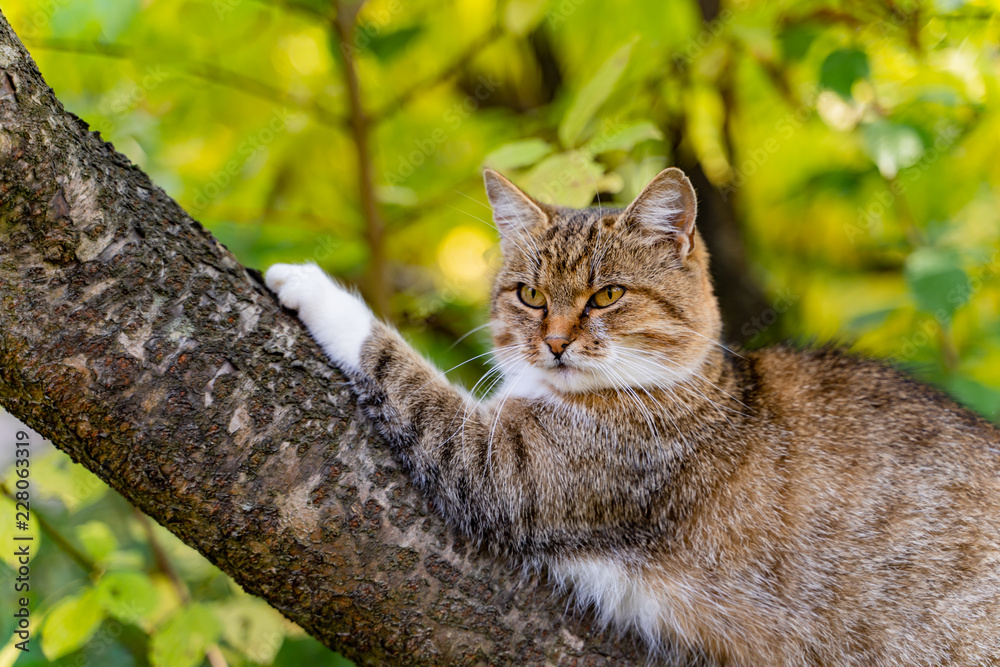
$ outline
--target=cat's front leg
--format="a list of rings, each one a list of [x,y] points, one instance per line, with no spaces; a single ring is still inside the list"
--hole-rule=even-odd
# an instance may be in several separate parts
[[[393,447],[419,487],[433,500],[442,514],[468,535],[478,540],[493,535],[523,547],[535,529],[525,518],[538,515],[535,469],[527,464],[528,451],[520,437],[510,437],[519,428],[448,382],[445,375],[414,351],[394,329],[378,321],[360,298],[330,279],[315,265],[278,265],[267,270],[266,282],[286,307],[297,310],[302,322],[332,360],[348,373],[370,419]],[[507,402],[510,413],[516,413],[515,400]]]
[[[337,283],[314,263],[300,265],[278,264],[271,266],[266,273],[265,280],[268,287],[276,293],[282,305],[297,312],[300,319],[330,358],[345,370],[356,372],[360,370],[361,350],[376,321],[375,317],[361,298]]]

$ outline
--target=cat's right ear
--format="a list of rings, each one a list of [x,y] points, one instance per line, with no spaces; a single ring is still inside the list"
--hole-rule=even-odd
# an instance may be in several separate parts
[[[680,169],[670,167],[657,174],[629,206],[623,214],[624,219],[632,221],[652,240],[666,239],[674,243],[681,258],[686,258],[693,248],[695,240],[695,222],[697,210],[697,200],[695,192],[688,178]]]
[[[521,246],[523,236],[533,227],[546,221],[547,216],[538,204],[509,180],[497,172],[490,169],[484,169],[483,176],[487,194],[493,213],[493,219],[504,241]]]

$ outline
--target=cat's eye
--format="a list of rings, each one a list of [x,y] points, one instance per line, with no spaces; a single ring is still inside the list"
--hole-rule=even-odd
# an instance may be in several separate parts
[[[531,286],[523,284],[518,288],[518,295],[522,303],[532,308],[540,309],[546,306],[546,298],[542,292]]]
[[[620,299],[625,292],[625,288],[617,285],[612,285],[603,288],[592,296],[590,301],[593,307],[604,308],[611,305]]]

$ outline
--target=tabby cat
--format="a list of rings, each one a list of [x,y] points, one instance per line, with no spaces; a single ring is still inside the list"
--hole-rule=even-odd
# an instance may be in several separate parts
[[[484,175],[504,258],[492,292],[491,327],[503,383],[492,399],[480,401],[449,382],[364,304],[313,265],[274,265],[266,282],[299,316],[333,361],[348,373],[369,417],[392,445],[419,487],[456,529],[522,563],[546,568],[605,622],[634,627],[655,648],[670,640],[726,665],[1000,665],[1000,431],[932,389],[878,363],[829,350],[767,349],[736,354],[720,344],[721,326],[704,244],[695,228],[696,195],[682,171],[672,168],[661,172],[625,210],[575,210],[540,204],[493,170]]]

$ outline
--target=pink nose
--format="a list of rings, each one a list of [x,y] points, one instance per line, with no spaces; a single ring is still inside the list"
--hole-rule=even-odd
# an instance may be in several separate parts
[[[554,355],[558,358],[563,353],[570,343],[569,339],[558,337],[554,337],[552,338],[546,338],[545,341]]]

